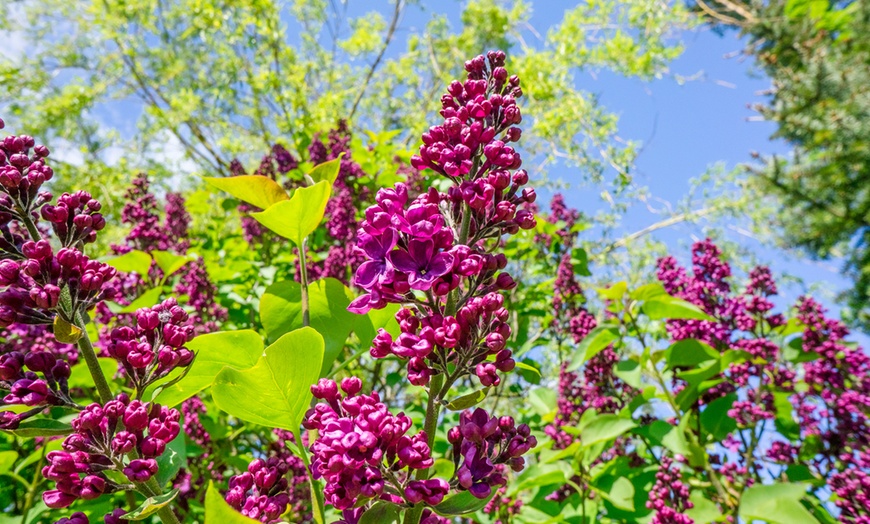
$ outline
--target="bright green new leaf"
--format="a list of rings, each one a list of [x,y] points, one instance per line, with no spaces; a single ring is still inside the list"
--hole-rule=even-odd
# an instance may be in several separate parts
[[[665,294],[660,294],[652,297],[643,302],[641,309],[651,320],[672,319],[685,319],[714,320],[708,315],[695,305],[682,299]]]
[[[346,310],[354,295],[344,284],[333,278],[326,278],[312,282],[309,286],[309,314],[310,326],[317,330],[323,337],[325,348],[321,375],[326,375],[344,346],[351,331],[360,330],[359,326],[365,325],[367,331],[371,331],[371,321],[365,316],[356,315]],[[260,300],[260,319],[269,338],[276,339],[288,332],[303,327],[302,296],[301,283],[289,280],[276,283],[268,287]]]
[[[160,298],[163,291],[162,287],[159,286],[148,290],[143,293],[128,305],[123,307],[119,312],[122,313],[132,313],[142,308],[148,308],[152,307],[160,302]]]
[[[0,475],[9,471],[15,463],[18,458],[18,452],[11,450],[6,451],[0,451]]]
[[[80,362],[71,367],[71,374],[67,383],[70,388],[93,388],[94,382],[86,363]],[[109,380],[117,374],[118,370],[118,361],[113,358],[107,357],[99,357],[98,362],[104,376]]]
[[[345,153],[341,153],[338,158],[320,164],[314,167],[307,175],[316,183],[322,181],[326,181],[331,186],[334,184],[340,171],[341,163],[341,159]]]
[[[139,507],[121,516],[121,519],[132,521],[141,521],[154,514],[167,505],[178,495],[179,489],[173,489],[167,493],[147,498]]]
[[[331,192],[331,185],[325,179],[311,186],[297,189],[290,200],[284,200],[267,207],[265,211],[250,214],[261,224],[272,231],[285,238],[292,240],[297,246],[301,246],[304,239],[316,229],[322,220]]]
[[[245,175],[230,177],[208,177],[204,178],[208,183],[222,190],[243,201],[262,209],[266,209],[272,205],[285,200],[289,198],[286,192],[279,184],[268,177],[257,175]]]
[[[137,250],[133,250],[125,254],[109,258],[103,259],[103,262],[120,271],[126,273],[136,273],[143,276],[147,275],[152,263],[151,255],[142,251]]]
[[[571,363],[566,370],[570,371],[574,371],[609,345],[619,339],[619,334],[616,328],[611,325],[603,325],[597,327],[590,332],[575,349]]]
[[[634,486],[630,480],[624,477],[620,477],[615,481],[606,498],[615,506],[620,509],[628,511],[634,511],[634,500],[635,490]]]
[[[153,251],[152,255],[158,266],[164,274],[164,278],[168,277],[176,272],[189,262],[191,261],[191,257],[187,256],[179,255],[166,251]]]
[[[246,517],[227,504],[224,498],[216,488],[213,482],[210,482],[205,499],[205,511],[204,524],[259,524],[259,521]]]
[[[190,369],[182,380],[161,390],[154,400],[169,407],[177,405],[211,385],[219,373],[226,367],[242,370],[252,368],[263,355],[263,341],[261,336],[252,330],[242,330],[210,333],[198,336],[185,346],[196,353],[196,357],[191,365]],[[170,375],[170,381],[177,375]]]
[[[312,397],[310,388],[319,378],[323,359],[324,345],[322,336],[312,327],[304,327],[284,335],[266,349],[265,354],[254,367],[243,371],[227,367],[219,373],[212,387],[212,394],[215,402],[220,409],[240,419],[269,427],[298,431],[302,419]]]
[[[805,495],[807,486],[803,484],[787,483],[776,483],[767,485],[757,484],[750,487],[744,492],[740,502],[739,516],[746,521],[761,520],[773,524],[807,524],[818,523],[818,521],[800,502]]]
[[[588,447],[598,443],[610,440],[623,434],[627,431],[636,427],[637,425],[633,420],[613,414],[605,414],[594,417],[581,431],[581,441],[584,447]]]

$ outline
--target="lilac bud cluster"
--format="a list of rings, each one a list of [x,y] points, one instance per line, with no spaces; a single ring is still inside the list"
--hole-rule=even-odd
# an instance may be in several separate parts
[[[324,478],[326,482],[324,493],[326,501],[339,510],[347,510],[367,499],[379,499],[385,496],[397,503],[437,505],[449,491],[448,483],[440,479],[412,480],[413,470],[428,469],[434,464],[424,431],[411,436],[407,435],[412,423],[405,414],[392,415],[374,391],[371,395],[360,395],[362,384],[358,378],[343,379],[340,388],[333,380],[323,379],[311,388],[316,399],[323,400],[309,411],[303,424],[306,429],[318,431],[318,436],[309,448],[313,457],[311,468],[314,478]]]
[[[20,136],[6,136],[0,143],[0,230],[3,234],[0,244],[0,251],[13,251],[21,237],[10,230],[9,226],[12,221],[28,222],[33,221],[36,210],[51,199],[51,194],[41,190],[43,184],[52,179],[53,169],[45,164],[45,159],[50,153],[45,145],[36,145],[33,137],[22,135]],[[0,119],[0,129],[6,126]]]
[[[184,346],[193,338],[193,327],[188,324],[188,315],[177,303],[173,297],[153,307],[140,309],[136,313],[136,325],[116,327],[111,331],[107,348],[109,355],[119,361],[137,392],[143,392],[147,386],[169,374],[174,368],[187,367],[193,360],[195,354]]]
[[[656,481],[649,494],[649,499],[646,504],[647,508],[654,510],[656,514],[650,522],[654,524],[693,524],[695,521],[682,512],[695,506],[689,499],[689,487],[681,481],[682,477],[679,469],[669,457],[662,457],[660,468],[656,475]]]
[[[521,472],[526,464],[523,455],[537,445],[536,438],[531,435],[530,428],[525,424],[516,425],[512,417],[506,416],[500,418],[492,417],[482,408],[464,411],[460,416],[460,424],[448,431],[448,441],[453,445],[453,460],[456,468],[451,485],[456,489],[469,491],[475,497],[484,499],[490,496],[494,488],[505,485],[507,480],[502,465],[508,466],[515,472]]]
[[[110,266],[89,258],[74,248],[65,247],[55,252],[48,240],[28,240],[22,243],[19,251],[5,253],[9,258],[0,261],[0,329],[15,323],[30,324],[51,324],[56,313],[62,314],[65,318],[74,319],[77,312],[88,310],[107,296],[107,285],[116,275],[116,270]],[[61,302],[62,292],[66,300]]]
[[[249,464],[247,471],[230,479],[229,488],[225,498],[229,505],[247,517],[269,524],[280,522],[280,516],[285,512],[290,501],[288,493],[288,481],[286,476],[290,469],[290,464],[278,457],[272,457],[266,460],[256,459]]]
[[[100,211],[102,206],[97,200],[93,199],[89,193],[84,191],[78,191],[72,194],[65,193],[58,198],[56,205],[45,204],[41,209],[41,217],[51,224],[56,236],[65,247],[94,242],[98,232],[105,227],[106,222]]]
[[[402,333],[394,340],[390,334],[383,329],[379,331],[373,342],[370,354],[375,358],[383,358],[393,355],[407,361],[408,378],[411,383],[420,386],[427,385],[434,369],[445,369],[448,362],[456,362],[460,374],[475,373],[483,386],[494,386],[500,383],[498,372],[510,372],[516,365],[505,345],[511,331],[507,322],[508,313],[502,295],[493,292],[481,297],[472,298],[458,310],[456,316],[443,316],[439,314],[425,316],[411,308],[403,308],[395,315]]]
[[[161,225],[156,196],[150,190],[150,183],[146,174],[142,173],[135,177],[125,196],[127,201],[122,211],[122,221],[132,226],[124,245],[111,246],[116,253],[125,253],[133,249],[148,252],[159,250],[183,253],[189,244],[186,238],[190,217],[184,207],[184,199],[180,195],[172,193],[167,194],[166,218]]]
[[[25,355],[19,352],[12,352],[0,355],[0,390],[9,391],[2,399],[4,405],[22,405],[33,409],[18,413],[11,411],[0,411],[0,429],[15,430],[22,421],[40,412],[47,406],[77,406],[70,397],[67,381],[71,373],[69,364],[47,351],[33,351]]]
[[[111,480],[105,473],[108,469],[122,473],[129,481],[138,483],[145,482],[156,474],[158,469],[156,458],[163,454],[167,444],[176,438],[180,431],[180,412],[152,403],[131,400],[124,393],[103,405],[95,403],[85,408],[72,422],[75,432],[67,437],[62,444],[62,451],[54,451],[47,454],[48,464],[42,471],[44,478],[55,482],[55,488],[44,493],[43,500],[48,507],[55,509],[67,507],[78,499],[91,500],[103,494],[127,488]]]

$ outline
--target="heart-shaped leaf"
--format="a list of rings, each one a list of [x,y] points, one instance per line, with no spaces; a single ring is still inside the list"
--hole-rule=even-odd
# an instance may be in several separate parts
[[[212,394],[215,402],[220,409],[240,419],[269,427],[298,431],[302,419],[312,397],[310,388],[319,378],[323,359],[324,343],[320,334],[309,326],[285,334],[265,350],[265,354],[254,367],[243,371],[225,367],[218,375],[212,387]]]
[[[316,229],[322,220],[331,192],[331,184],[324,180],[311,186],[297,189],[290,200],[284,200],[267,207],[265,211],[250,214],[261,224],[272,231],[285,238],[292,240],[297,246],[301,246],[304,239]]]
[[[272,205],[285,200],[289,198],[286,192],[279,184],[268,177],[257,175],[244,175],[239,176],[219,178],[215,177],[207,177],[203,179],[211,185],[220,189],[245,202],[265,210]]]
[[[211,385],[219,373],[226,367],[242,370],[250,368],[257,364],[263,354],[264,343],[261,336],[253,330],[242,330],[210,333],[198,336],[185,345],[197,354],[185,377],[178,382],[161,390],[153,400],[170,407],[177,405]],[[167,378],[167,383],[178,375],[174,374]]]
[[[312,282],[309,286],[309,314],[310,326],[317,330],[323,337],[325,347],[321,376],[326,375],[344,346],[351,331],[358,330],[364,324],[368,324],[366,331],[372,331],[371,322],[368,318],[348,312],[347,308],[353,297],[353,293],[341,282],[333,278],[326,278]],[[282,281],[268,287],[260,300],[260,313],[261,321],[270,339],[276,339],[288,332],[303,327],[301,283],[293,281]]]
[[[152,263],[151,255],[145,252],[137,250],[133,250],[122,255],[105,259],[102,261],[121,272],[128,273],[136,273],[140,275],[147,275]]]

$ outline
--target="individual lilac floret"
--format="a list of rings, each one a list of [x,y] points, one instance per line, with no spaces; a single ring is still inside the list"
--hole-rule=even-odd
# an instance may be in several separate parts
[[[506,484],[507,480],[500,465],[506,465],[516,472],[523,471],[526,462],[522,456],[537,445],[536,437],[530,435],[530,428],[525,424],[516,426],[513,417],[492,417],[482,408],[464,411],[460,417],[460,425],[451,429],[448,433],[448,439],[453,446],[453,458],[456,469],[454,482],[458,490],[467,490],[476,497],[482,499],[489,497],[493,490]]]
[[[116,398],[103,405],[95,403],[88,406],[71,422],[75,432],[64,439],[61,451],[53,451],[47,454],[48,465],[41,470],[44,477],[55,482],[55,489],[44,492],[43,500],[48,507],[55,509],[67,507],[78,499],[90,500],[124,488],[105,475],[105,471],[111,469],[120,472],[132,482],[145,482],[154,476],[158,469],[156,459],[163,454],[168,443],[175,439],[180,431],[180,412],[152,403],[144,403],[137,400],[132,401],[123,393]]]
[[[322,401],[309,411],[303,424],[308,430],[318,430],[318,437],[309,448],[313,456],[311,469],[315,478],[323,478],[327,481],[324,493],[327,502],[340,510],[346,510],[366,499],[378,499],[386,493],[401,494],[410,505],[421,502],[432,505],[439,504],[450,487],[444,482],[412,482],[402,486],[414,470],[427,469],[434,464],[424,431],[411,436],[406,435],[412,424],[410,418],[403,414],[393,415],[381,401],[376,391],[369,395],[360,395],[361,381],[356,378],[345,378],[340,387],[332,380],[323,379],[311,388],[314,396]]]
[[[76,512],[69,517],[63,517],[56,521],[55,524],[90,524],[88,517],[84,513],[80,512]]]

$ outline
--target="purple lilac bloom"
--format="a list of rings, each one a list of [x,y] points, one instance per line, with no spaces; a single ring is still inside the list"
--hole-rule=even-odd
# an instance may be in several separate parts
[[[380,400],[376,391],[369,395],[359,395],[362,385],[359,379],[345,377],[340,386],[331,380],[323,379],[311,388],[315,398],[322,400],[307,415],[303,424],[307,430],[318,430],[318,437],[309,448],[312,454],[311,472],[315,479],[323,478],[326,482],[324,493],[326,501],[339,510],[346,510],[367,499],[379,499],[387,493],[392,493],[411,504],[422,502],[431,505],[438,505],[449,490],[447,482],[439,479],[423,482],[395,483],[411,478],[412,471],[429,468],[434,464],[424,431],[408,437],[411,426],[411,419],[403,414],[393,415]]]

